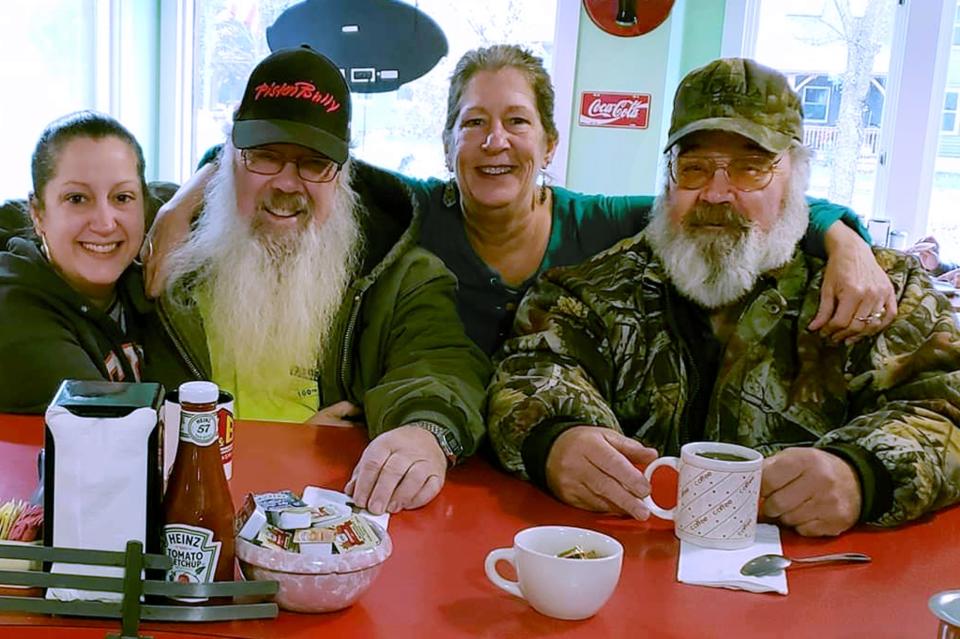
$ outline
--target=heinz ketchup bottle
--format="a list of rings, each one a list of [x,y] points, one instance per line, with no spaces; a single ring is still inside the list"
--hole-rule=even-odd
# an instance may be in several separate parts
[[[164,502],[164,524],[162,538],[164,551],[174,563],[166,575],[167,582],[195,583],[232,580],[234,573],[234,521],[233,506],[220,455],[216,409],[219,393],[218,385],[210,382],[188,382],[179,386],[180,416],[179,444]],[[197,603],[208,601],[204,598],[176,598],[179,602]]]

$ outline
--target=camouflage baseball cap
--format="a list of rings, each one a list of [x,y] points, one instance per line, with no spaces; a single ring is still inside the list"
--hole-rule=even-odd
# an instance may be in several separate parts
[[[696,131],[711,130],[727,131],[745,136],[773,153],[779,153],[789,148],[792,140],[803,141],[802,104],[798,96],[782,73],[746,58],[727,58],[716,60],[691,72],[683,78],[675,95],[668,140],[665,150],[668,150],[682,138]]]

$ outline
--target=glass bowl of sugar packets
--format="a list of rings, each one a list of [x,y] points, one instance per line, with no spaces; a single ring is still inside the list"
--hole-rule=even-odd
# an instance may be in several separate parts
[[[345,494],[308,485],[300,496],[288,491],[247,495],[237,518],[236,552],[244,578],[256,580],[276,580],[280,585],[275,601],[284,610],[315,613],[336,611],[352,605],[372,584],[392,550],[392,543],[386,530],[388,515],[376,517],[353,506]]]

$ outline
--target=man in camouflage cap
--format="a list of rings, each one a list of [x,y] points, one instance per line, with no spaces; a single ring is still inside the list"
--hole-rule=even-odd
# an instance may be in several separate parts
[[[502,462],[570,504],[591,510],[619,512],[644,520],[649,486],[638,468],[661,454],[675,455],[686,441],[725,440],[754,448],[766,455],[762,479],[763,515],[806,535],[837,535],[859,522],[893,526],[960,499],[960,337],[948,302],[934,290],[916,260],[879,248],[875,256],[895,284],[898,308],[891,325],[856,343],[834,343],[806,329],[817,310],[824,263],[796,250],[807,224],[803,195],[809,179],[809,156],[802,144],[802,107],[784,75],[750,60],[726,58],[691,72],[677,90],[665,157],[669,174],[647,230],[581,265],[548,271],[525,298],[490,390],[489,435]],[[876,323],[888,309],[876,308],[858,314],[861,325]]]

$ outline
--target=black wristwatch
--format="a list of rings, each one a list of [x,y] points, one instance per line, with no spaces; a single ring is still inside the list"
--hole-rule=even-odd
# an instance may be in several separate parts
[[[421,421],[411,422],[409,425],[420,427],[434,435],[450,466],[456,464],[463,451],[463,447],[452,430],[444,426],[428,421]]]

